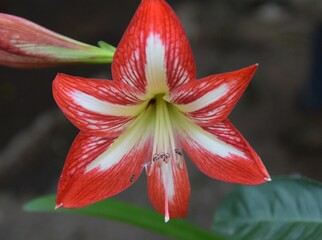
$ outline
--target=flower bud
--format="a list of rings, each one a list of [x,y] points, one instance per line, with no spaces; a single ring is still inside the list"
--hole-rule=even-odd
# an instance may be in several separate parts
[[[101,43],[99,47],[89,45],[72,39],[49,30],[28,20],[12,15],[0,13],[0,65],[3,65],[11,67],[32,68],[43,67],[66,64],[83,63],[111,63],[114,54],[115,48],[105,43]]]

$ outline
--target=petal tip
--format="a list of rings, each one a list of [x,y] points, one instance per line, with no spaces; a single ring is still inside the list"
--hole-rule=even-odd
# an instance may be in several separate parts
[[[169,216],[165,216],[165,223],[167,223],[170,219],[170,217]]]
[[[256,71],[259,66],[259,63],[254,63],[256,64],[251,65],[248,67],[247,67],[250,71],[254,71],[255,73],[255,69]]]
[[[54,80],[66,77],[67,76],[69,75],[59,72],[56,74],[56,75]]]
[[[60,83],[60,82],[64,76],[67,76],[65,74],[61,73],[58,72],[55,77],[53,81],[53,86],[56,84]]]

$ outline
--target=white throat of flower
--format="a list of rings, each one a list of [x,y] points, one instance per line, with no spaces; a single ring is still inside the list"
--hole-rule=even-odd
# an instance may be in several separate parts
[[[155,109],[154,113],[155,113],[154,119],[155,121],[154,138],[152,156],[145,165],[147,175],[151,175],[152,170],[157,171],[162,177],[162,183],[164,187],[165,211],[165,221],[167,222],[169,219],[169,201],[171,201],[174,196],[175,192],[174,175],[173,167],[178,167],[179,169],[183,169],[183,154],[179,143],[176,138],[173,126],[173,120],[170,113],[171,108],[171,104],[167,102],[163,99],[163,95],[159,94],[151,102],[151,107]]]

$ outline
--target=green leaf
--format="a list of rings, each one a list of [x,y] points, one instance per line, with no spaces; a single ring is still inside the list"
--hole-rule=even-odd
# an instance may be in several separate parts
[[[198,239],[207,240],[221,240],[225,239],[217,234],[208,232],[193,225],[183,220],[172,219],[167,223],[164,222],[164,217],[154,211],[150,210],[126,203],[110,199],[102,201],[84,208],[78,209],[62,209],[54,210],[55,202],[55,196],[50,195],[38,198],[27,203],[23,207],[24,210],[34,212],[45,212],[70,213],[91,216],[114,220],[130,224],[172,237],[182,240],[194,240]]]
[[[255,239],[268,240],[317,240],[322,238],[322,184],[309,179],[301,177],[281,177],[273,179],[273,181],[259,186],[242,186],[237,188],[223,199],[221,206],[217,209],[213,226],[213,230],[229,236],[233,236],[233,240],[251,240]]]

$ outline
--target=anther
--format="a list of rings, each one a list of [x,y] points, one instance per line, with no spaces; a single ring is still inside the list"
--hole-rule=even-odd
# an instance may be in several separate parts
[[[175,159],[177,160],[177,164],[180,170],[184,169],[183,168],[183,160],[184,162],[183,157],[183,151],[178,149],[174,149],[175,153],[179,156]]]
[[[169,153],[165,153],[163,152],[159,155],[159,159],[166,163],[168,163],[168,159],[170,158],[170,154]]]
[[[154,154],[152,158],[152,161],[155,162],[159,160],[160,159],[160,155],[158,154]]]
[[[181,150],[177,149],[175,149],[175,153],[179,155],[179,156],[183,156],[183,152]]]

